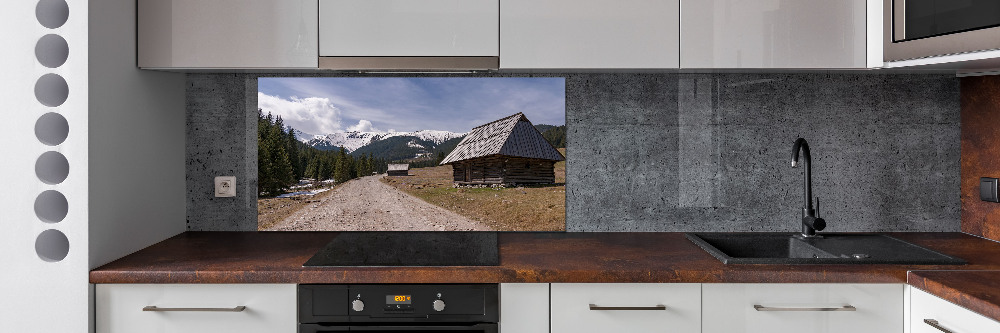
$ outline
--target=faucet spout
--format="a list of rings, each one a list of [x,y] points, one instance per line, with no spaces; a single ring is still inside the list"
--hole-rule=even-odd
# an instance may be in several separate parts
[[[803,193],[804,197],[802,217],[802,236],[807,237],[816,237],[816,231],[825,229],[826,224],[824,219],[817,217],[812,205],[811,163],[811,156],[809,147],[807,141],[803,138],[798,138],[793,145],[792,157],[791,161],[793,169],[799,166],[800,151],[804,170],[803,175]]]

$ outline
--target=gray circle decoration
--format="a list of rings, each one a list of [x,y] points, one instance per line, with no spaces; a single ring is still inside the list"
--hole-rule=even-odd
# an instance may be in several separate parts
[[[35,169],[36,175],[42,182],[51,185],[62,183],[68,176],[69,170],[69,163],[65,156],[58,152],[53,151],[49,151],[42,154],[36,161]]]
[[[65,24],[68,19],[69,13],[69,8],[67,2],[64,0],[40,0],[36,6],[36,18],[41,25],[47,28],[52,29],[58,28]]]
[[[61,36],[54,34],[47,34],[38,40],[35,47],[35,51],[36,59],[44,66],[50,68],[56,68],[62,65],[67,61],[69,53],[69,49],[67,41]]]
[[[36,239],[35,246],[35,250],[40,259],[47,262],[58,262],[62,260],[68,255],[69,249],[69,241],[65,234],[55,229],[49,229],[40,233]]]
[[[57,113],[51,112],[43,115],[37,120],[34,128],[35,134],[39,141],[46,145],[53,146],[59,145],[67,139],[69,132],[69,124],[65,117]]]
[[[61,105],[68,99],[69,88],[65,79],[57,74],[49,73],[42,76],[37,80],[34,88],[34,92],[37,100],[43,105],[51,107],[56,107]]]
[[[68,215],[68,199],[61,193],[54,190],[46,190],[39,194],[36,198],[34,205],[34,210],[38,218],[42,221],[48,223],[59,223]]]

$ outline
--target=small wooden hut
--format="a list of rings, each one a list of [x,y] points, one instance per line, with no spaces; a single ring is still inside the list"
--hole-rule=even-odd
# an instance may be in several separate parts
[[[403,164],[388,164],[387,175],[390,176],[408,176],[409,164],[405,163]]]
[[[517,114],[500,119],[474,128],[440,164],[453,166],[453,181],[460,185],[479,184],[518,184],[555,183],[554,163],[565,160],[561,153],[551,145],[522,113]]]

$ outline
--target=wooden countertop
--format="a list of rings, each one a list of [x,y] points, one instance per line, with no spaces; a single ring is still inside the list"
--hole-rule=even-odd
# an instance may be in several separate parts
[[[972,271],[962,270],[960,271],[912,271],[908,273],[908,283],[917,288],[995,320],[1000,321],[1000,271]]]
[[[337,235],[333,232],[186,232],[98,268],[90,272],[90,283],[494,283],[527,282],[554,283],[560,282],[725,283],[907,283],[996,320],[1000,321],[1000,260],[1000,243],[961,233],[890,233],[894,237],[969,261],[964,265],[725,265],[686,239],[683,233],[503,233],[499,234],[500,266],[467,267],[304,267],[300,266]]]
[[[906,283],[909,270],[1000,270],[1000,243],[960,233],[893,233],[892,236],[947,254],[965,259],[970,263],[962,266],[946,265],[725,265],[686,239],[682,233],[503,233],[499,234],[500,266],[396,267],[304,267],[300,266],[335,236],[334,232],[186,232],[98,268],[90,273],[90,283],[495,283],[518,282],[658,282],[681,283]]]

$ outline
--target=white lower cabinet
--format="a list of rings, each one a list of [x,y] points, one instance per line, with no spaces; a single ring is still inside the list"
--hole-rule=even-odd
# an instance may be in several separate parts
[[[909,319],[910,333],[939,333],[943,332],[958,333],[1000,332],[1000,322],[995,321],[918,289],[910,287],[910,312]]]
[[[702,304],[703,332],[708,333],[834,333],[841,332],[866,333],[903,332],[903,319],[905,286],[901,284],[704,284]]]
[[[296,284],[97,284],[96,289],[96,333],[165,332],[191,333],[212,332],[230,332],[291,333],[297,331]]]
[[[549,333],[549,283],[501,283],[500,288],[500,333]]]
[[[591,284],[561,283],[551,285],[551,333],[619,332],[640,333],[651,332],[696,333],[701,331],[701,284],[657,284],[651,283]]]

